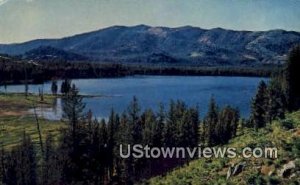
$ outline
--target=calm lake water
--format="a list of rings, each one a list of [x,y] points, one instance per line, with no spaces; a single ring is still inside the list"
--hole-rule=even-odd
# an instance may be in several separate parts
[[[163,103],[167,107],[171,99],[176,100],[182,100],[192,106],[199,106],[200,116],[203,117],[206,112],[210,97],[214,96],[220,107],[230,105],[239,108],[243,117],[247,117],[249,115],[251,99],[254,95],[259,82],[267,78],[249,77],[232,77],[192,76],[130,76],[132,77],[118,78],[90,79],[80,79],[71,81],[80,89],[80,94],[91,95],[103,95],[103,97],[93,98],[85,98],[86,110],[91,109],[94,115],[99,118],[107,118],[112,107],[116,112],[121,113],[126,109],[133,98],[133,95],[137,97],[142,109],[151,108],[157,111],[159,103]],[[60,119],[62,114],[61,107],[61,101],[58,99],[55,107],[51,108],[38,109],[39,114],[49,119]],[[51,93],[51,82],[38,85],[29,85],[29,92],[38,93],[38,88],[43,88],[45,93]],[[7,92],[24,92],[24,85],[11,85],[7,87]],[[60,88],[61,81],[58,82]],[[4,91],[3,86],[0,91]]]

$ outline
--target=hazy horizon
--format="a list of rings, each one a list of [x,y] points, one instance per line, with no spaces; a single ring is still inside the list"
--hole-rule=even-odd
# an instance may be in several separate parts
[[[279,29],[290,31],[300,31],[300,25],[299,21],[300,15],[298,8],[300,5],[300,0],[289,0],[285,1],[277,0],[204,0],[191,0],[187,1],[175,0],[171,1],[165,0],[124,0],[120,1],[116,0],[88,0],[84,1],[76,0],[13,0],[0,0],[0,43],[18,43],[38,39],[42,39],[61,38],[97,30],[117,25],[126,26],[133,26],[143,24],[151,26],[174,27],[190,26],[197,27],[204,29],[221,28],[233,30],[260,31],[265,31]]]

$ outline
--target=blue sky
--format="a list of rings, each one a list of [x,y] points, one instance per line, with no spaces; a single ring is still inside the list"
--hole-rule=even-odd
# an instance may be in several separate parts
[[[153,26],[165,26],[174,27],[190,25],[208,29],[218,27],[237,30],[258,30],[283,29],[287,30],[300,31],[300,0],[0,0],[0,43],[4,43],[21,42],[34,39],[43,38],[57,38],[94,30],[114,25],[130,25],[145,24]]]

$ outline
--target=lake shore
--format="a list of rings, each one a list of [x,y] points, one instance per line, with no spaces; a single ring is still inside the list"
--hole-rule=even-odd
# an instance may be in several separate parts
[[[262,80],[268,81],[268,78],[246,77],[233,77],[211,76],[159,76],[137,75],[132,77],[118,78],[86,79],[73,79],[72,82],[79,89],[79,93],[86,105],[85,111],[92,110],[94,116],[101,118],[108,117],[112,108],[119,114],[127,110],[128,106],[132,100],[134,96],[139,100],[142,110],[150,108],[156,111],[161,102],[167,109],[171,100],[183,100],[190,106],[199,106],[200,114],[205,114],[209,99],[214,96],[221,107],[229,104],[240,108],[242,117],[247,117],[249,113],[250,102],[255,92],[258,83]],[[60,94],[53,96],[51,90],[51,82],[41,84],[28,84],[28,88],[31,96],[38,96],[39,92],[43,91],[45,100],[49,104],[41,103],[45,108],[40,111],[45,115],[51,115],[49,119],[56,116],[60,120],[62,113],[62,95]],[[12,93],[16,96],[24,97],[24,85],[8,85],[5,90],[3,86],[0,90]],[[29,112],[33,113],[31,103],[29,107],[27,106],[25,110],[30,110]],[[58,87],[61,87],[62,80],[57,80]],[[57,102],[53,102],[56,97]],[[35,98],[38,102],[40,99]],[[232,97],[235,97],[234,102]]]
[[[19,144],[23,137],[24,131],[30,135],[34,142],[38,142],[38,135],[36,121],[35,116],[28,111],[34,105],[38,107],[50,107],[52,102],[55,97],[51,95],[44,95],[44,99],[45,100],[41,101],[39,96],[30,93],[26,98],[24,93],[0,93],[0,139],[1,143],[5,149],[10,149]],[[41,117],[38,117],[39,122],[43,139],[45,139],[46,135],[50,133],[57,139],[59,135],[60,130],[65,127],[65,123],[61,121],[48,120]]]

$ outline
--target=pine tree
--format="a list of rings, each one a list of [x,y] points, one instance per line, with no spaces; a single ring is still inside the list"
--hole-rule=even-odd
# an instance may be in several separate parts
[[[143,113],[142,117],[142,121],[144,126],[143,127],[143,143],[144,145],[148,145],[152,147],[154,146],[154,139],[157,126],[156,119],[156,118],[152,110],[147,110]]]
[[[130,181],[132,174],[132,158],[124,159],[121,158],[120,155],[117,155],[117,158],[119,166],[118,166],[116,171],[117,171],[119,178],[120,185],[121,184],[128,184]],[[120,125],[118,134],[118,138],[119,138],[117,142],[119,147],[122,144],[127,149],[126,145],[129,144],[131,144],[132,139],[131,136],[131,132],[128,121],[128,115],[124,112],[123,112],[120,119]]]
[[[272,120],[279,119],[283,119],[285,116],[285,99],[283,90],[279,81],[280,80],[273,78],[270,82],[267,90],[268,92],[267,113],[266,117],[268,122],[271,123]]]
[[[28,96],[29,87],[28,83],[28,79],[27,70],[26,66],[24,66],[24,70],[25,78],[24,77],[25,81],[25,90],[24,91],[26,99]]]
[[[19,161],[20,163],[19,153],[17,149],[15,147],[6,157],[5,169],[4,174],[3,180],[3,184],[9,184],[14,185],[21,184],[19,174],[20,169],[18,165]]]
[[[28,135],[24,132],[22,141],[21,145],[17,148],[17,152],[19,155],[19,160],[17,168],[19,176],[18,177],[19,181],[24,185],[33,185],[37,184],[37,167],[36,152],[35,152],[33,144],[29,135]]]
[[[70,92],[72,88],[71,84],[71,80],[66,79],[62,82],[61,87],[61,93],[65,95],[69,93]]]
[[[140,113],[140,109],[137,98],[135,97],[133,97],[133,100],[128,108],[128,115],[129,113],[128,119],[130,125],[129,125],[131,129],[131,139],[132,144],[137,143],[137,144],[141,143],[142,139],[142,127],[141,123],[139,119]]]
[[[85,107],[85,105],[82,100],[83,100],[81,96],[79,96],[79,90],[75,87],[77,86],[73,85],[72,88],[68,94],[64,99],[63,104],[63,117],[68,120],[68,121],[70,125],[70,128],[72,131],[74,139],[76,137],[75,133],[78,126],[78,124],[80,120],[82,121],[84,117],[84,115],[83,111]]]
[[[186,140],[187,138],[185,137],[187,134],[189,126],[188,115],[186,114],[188,114],[186,106],[184,102],[177,100],[176,104],[175,105],[174,115],[175,117],[174,124],[175,122],[175,129],[173,132],[174,141],[173,146],[182,146],[186,145]]]
[[[199,111],[198,107],[194,107],[189,110],[190,116],[189,114],[190,118],[189,119],[191,124],[190,125],[190,131],[189,138],[190,146],[194,147],[198,146],[199,138],[199,122],[200,124],[199,117]]]
[[[238,126],[240,121],[240,113],[238,109],[236,108],[231,108],[230,106],[229,110],[230,108],[231,116],[230,129],[229,131],[230,135],[230,139],[236,137],[237,131]]]
[[[121,117],[120,122],[120,132],[119,137],[120,139],[118,143],[124,145],[122,146],[126,146],[129,144],[133,145],[132,132],[132,120],[131,122],[133,116],[134,117],[137,119],[136,114],[132,115],[128,115],[130,111],[128,112],[124,112]],[[131,154],[130,157],[126,159],[120,159],[120,166],[118,170],[120,175],[120,184],[133,184],[134,174],[134,160]],[[133,111],[136,112],[138,111]]]
[[[218,143],[224,144],[228,142],[231,138],[233,138],[236,134],[239,118],[239,112],[229,106],[227,106],[222,110],[220,111],[218,125],[216,128],[216,132],[218,133],[217,137],[218,139]]]
[[[108,125],[108,145],[107,149],[109,153],[109,157],[108,161],[109,165],[109,173],[110,179],[113,175],[114,169],[114,152],[114,148],[116,144],[115,138],[116,136],[116,134],[115,134],[117,130],[116,123],[116,119],[114,110],[112,108],[107,127]]]
[[[289,55],[288,61],[287,61],[284,73],[286,87],[285,88],[286,96],[288,108],[289,111],[294,111],[299,109],[300,107],[300,90],[299,86],[300,72],[299,74],[300,66],[300,44],[292,49]]]
[[[86,162],[88,155],[88,149],[90,142],[88,139],[88,130],[87,125],[84,120],[85,116],[83,112],[85,105],[82,101],[82,97],[79,96],[79,92],[77,88],[73,85],[69,93],[64,97],[63,112],[63,117],[69,122],[68,127],[62,136],[62,140],[60,148],[61,151],[65,152],[62,175],[63,181],[67,183],[70,183],[74,181],[83,181],[87,180],[86,166],[88,165]]]
[[[57,81],[52,81],[51,87],[51,91],[53,95],[57,95],[58,89]]]
[[[167,117],[165,123],[163,133],[163,143],[165,147],[173,147],[175,146],[176,136],[176,130],[177,132],[176,125],[176,120],[177,122],[176,115],[176,106],[174,101],[172,99],[169,106],[168,114],[167,112]]]
[[[103,183],[107,181],[108,173],[107,174],[109,162],[107,161],[108,157],[110,157],[112,156],[109,156],[108,147],[107,148],[108,144],[109,135],[107,125],[104,119],[102,119],[100,123],[100,130],[99,134],[100,138],[99,142],[100,146],[99,151],[101,152],[97,155],[99,155],[100,170],[100,174],[101,178],[100,177],[100,182]]]
[[[204,137],[207,145],[213,145],[217,144],[215,129],[218,123],[218,108],[216,104],[215,99],[212,97],[210,100],[208,111],[206,117],[205,117],[203,122],[204,126]]]
[[[0,152],[0,179],[1,179],[3,184],[5,184],[6,168],[5,161],[6,163],[6,156],[3,144],[3,142],[0,142],[0,147],[1,145]]]
[[[163,133],[165,121],[165,114],[163,104],[160,104],[159,107],[159,113],[158,111],[156,118],[157,116],[157,124],[155,126],[154,132],[154,136],[153,136],[154,138],[153,145],[157,147],[163,146]]]
[[[57,156],[56,152],[56,148],[54,146],[54,142],[53,137],[51,133],[49,133],[46,138],[45,145],[44,159],[43,168],[43,174],[42,178],[43,182],[44,185],[51,184],[56,184],[58,183],[58,179],[60,179],[60,171],[58,163],[59,162]]]
[[[263,81],[261,81],[259,85],[258,90],[253,100],[252,101],[251,110],[250,121],[253,127],[257,129],[257,128],[261,128],[265,126],[266,125],[267,107],[268,103],[268,99],[267,94],[268,94],[267,90],[267,86],[265,82]]]

